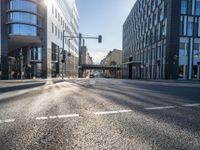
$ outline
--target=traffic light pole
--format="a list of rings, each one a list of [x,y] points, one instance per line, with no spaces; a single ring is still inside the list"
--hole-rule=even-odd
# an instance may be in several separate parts
[[[63,51],[64,49],[64,38],[66,37],[72,39],[79,39],[79,60],[78,65],[79,63],[78,70],[78,76],[80,79],[81,75],[81,67],[80,69],[81,65],[80,67],[81,63],[81,51],[82,39],[98,39],[98,42],[101,43],[102,43],[102,36],[100,35],[97,37],[88,37],[90,36],[83,37],[81,33],[80,32],[79,36],[65,36],[64,33],[66,31],[63,31]]]
[[[79,34],[79,56],[78,69],[78,76],[80,79],[81,75],[81,70],[80,66],[81,62],[81,52],[82,38],[82,34]]]
[[[65,31],[63,29],[63,36],[62,40],[63,38],[62,49],[62,56],[63,54],[62,63],[62,81],[64,78],[64,60],[65,62],[64,57],[64,46],[65,38],[64,40],[65,36],[64,33],[65,35]]]

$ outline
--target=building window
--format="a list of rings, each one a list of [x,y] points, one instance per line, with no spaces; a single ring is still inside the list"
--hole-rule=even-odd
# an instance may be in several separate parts
[[[9,14],[11,15],[8,17],[10,17],[10,21],[15,22],[29,23],[32,24],[36,25],[37,23],[37,19],[36,15],[31,14],[27,13],[19,12],[14,12]]]
[[[58,21],[60,21],[60,13],[58,13]]]
[[[52,14],[54,14],[54,4],[52,4]]]
[[[192,21],[188,21],[187,35],[190,36],[194,35],[193,34],[193,22]]]
[[[195,11],[195,15],[200,15],[200,0],[196,0],[196,6]]]
[[[18,35],[37,36],[37,28],[34,26],[27,25],[21,24],[12,24],[10,28],[10,34]]]
[[[31,60],[36,60],[41,61],[42,59],[42,49],[40,48],[35,47],[31,48]]]
[[[199,47],[200,49],[200,44],[198,43],[194,43],[194,49],[193,53],[194,57],[199,57],[200,55],[200,51]]]
[[[180,22],[180,35],[183,35],[183,17],[181,17]]]
[[[34,3],[29,1],[19,0],[11,0],[10,3],[10,10],[22,10],[30,12],[37,13],[37,5]]]
[[[186,14],[187,12],[187,0],[181,0],[181,14]]]
[[[179,48],[179,57],[183,57],[187,55],[186,54],[185,43],[180,43]]]
[[[55,7],[55,18],[57,18],[57,9]]]
[[[58,38],[60,38],[60,30],[58,28]]]
[[[52,33],[54,33],[54,24],[52,22]]]
[[[163,13],[163,9],[161,7],[159,10],[159,20],[162,21],[164,17]]]
[[[57,36],[57,27],[55,25],[55,36]]]
[[[58,61],[58,57],[59,47],[53,43],[52,44],[52,61]]]

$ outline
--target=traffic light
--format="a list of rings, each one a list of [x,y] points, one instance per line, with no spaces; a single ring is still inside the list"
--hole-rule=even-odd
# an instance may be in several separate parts
[[[66,53],[63,54],[63,59],[66,59]]]
[[[98,43],[102,43],[102,36],[100,34],[98,37]]]

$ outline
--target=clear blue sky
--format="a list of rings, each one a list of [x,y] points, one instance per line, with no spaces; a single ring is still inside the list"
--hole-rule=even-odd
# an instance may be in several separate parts
[[[135,0],[76,0],[77,5],[80,17],[80,32],[87,35],[98,36],[99,34],[103,36],[103,43],[101,44],[97,44],[99,43],[95,40],[86,40],[86,44],[92,57],[95,63],[101,62],[99,61],[111,50],[115,48],[120,49],[122,49],[122,27],[124,22],[135,2]]]

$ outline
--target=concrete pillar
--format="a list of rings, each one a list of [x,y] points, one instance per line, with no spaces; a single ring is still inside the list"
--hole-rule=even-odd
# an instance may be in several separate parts
[[[0,42],[0,49],[1,65],[1,79],[7,80],[10,77],[8,76],[9,70],[8,53],[8,37],[6,23],[7,22],[6,18],[7,14],[6,15],[7,4],[7,0],[1,0],[0,5],[0,12],[1,16],[0,23],[0,34],[1,32],[0,40],[1,44]]]

